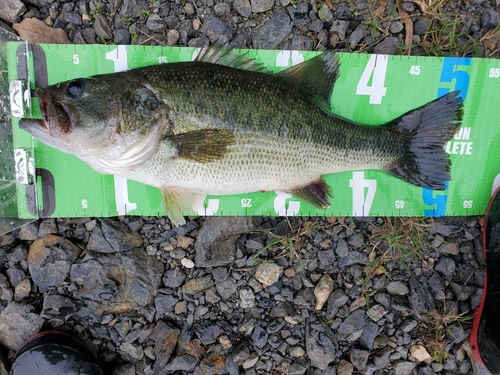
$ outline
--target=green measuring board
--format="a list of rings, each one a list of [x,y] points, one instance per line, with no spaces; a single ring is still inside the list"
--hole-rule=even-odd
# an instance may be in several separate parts
[[[414,57],[340,53],[340,76],[334,87],[331,103],[332,112],[348,119],[367,125],[380,125],[451,91],[460,90],[464,103],[464,119],[460,130],[445,148],[452,161],[452,177],[444,191],[436,191],[411,185],[380,171],[368,170],[345,172],[323,176],[333,191],[331,206],[324,210],[318,209],[290,194],[273,191],[224,196],[208,196],[202,206],[193,208],[189,215],[244,215],[365,216],[458,216],[483,214],[494,188],[500,184],[500,61],[491,59]],[[35,206],[19,198],[19,217],[66,217],[132,215],[163,215],[162,196],[158,189],[116,176],[99,174],[77,158],[40,143],[18,127],[19,118],[13,117],[14,148],[33,148],[36,171],[35,177],[38,200]],[[31,88],[76,78],[120,71],[148,65],[192,61],[200,50],[194,48],[174,47],[78,45],[28,45],[12,42],[8,46],[9,80],[25,79]],[[268,66],[270,71],[276,72],[316,56],[316,52],[296,51],[240,50]],[[31,117],[41,118],[36,98],[31,100]],[[17,184],[19,197],[26,196],[27,185]]]

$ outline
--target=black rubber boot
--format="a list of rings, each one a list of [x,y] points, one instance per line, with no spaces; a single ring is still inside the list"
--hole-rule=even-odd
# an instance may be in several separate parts
[[[500,187],[494,194],[490,202],[486,212],[483,230],[483,243],[485,263],[485,275],[483,292],[480,306],[476,310],[470,339],[473,352],[477,360],[483,364],[492,374],[500,374]]]
[[[103,375],[103,373],[97,364],[95,359],[91,353],[84,344],[72,336],[62,331],[53,330],[40,333],[31,337],[18,351],[11,369],[10,375],[44,374],[51,375]]]

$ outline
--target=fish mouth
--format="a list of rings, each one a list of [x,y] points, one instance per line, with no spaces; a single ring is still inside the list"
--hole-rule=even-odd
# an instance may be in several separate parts
[[[42,89],[37,89],[35,92],[40,104],[40,108],[43,116],[40,125],[48,131],[52,137],[59,138],[70,133],[74,130],[76,123],[75,119],[72,113],[64,103],[58,102],[52,99],[48,92]]]

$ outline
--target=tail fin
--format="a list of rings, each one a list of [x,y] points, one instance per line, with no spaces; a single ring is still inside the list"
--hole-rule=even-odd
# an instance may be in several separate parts
[[[403,156],[387,171],[392,175],[418,186],[426,187],[435,190],[442,190],[446,189],[445,182],[450,180],[450,170],[451,162],[448,155],[444,150],[444,146],[453,136],[460,126],[463,115],[462,101],[458,91],[454,91],[419,108],[409,112],[385,125],[394,133],[405,140],[404,145]]]

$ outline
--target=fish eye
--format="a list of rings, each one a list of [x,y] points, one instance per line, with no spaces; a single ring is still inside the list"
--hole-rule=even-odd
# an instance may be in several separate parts
[[[85,84],[83,80],[73,80],[75,81],[70,81],[67,86],[67,94],[72,97],[76,98],[80,97],[83,93],[85,88]]]

